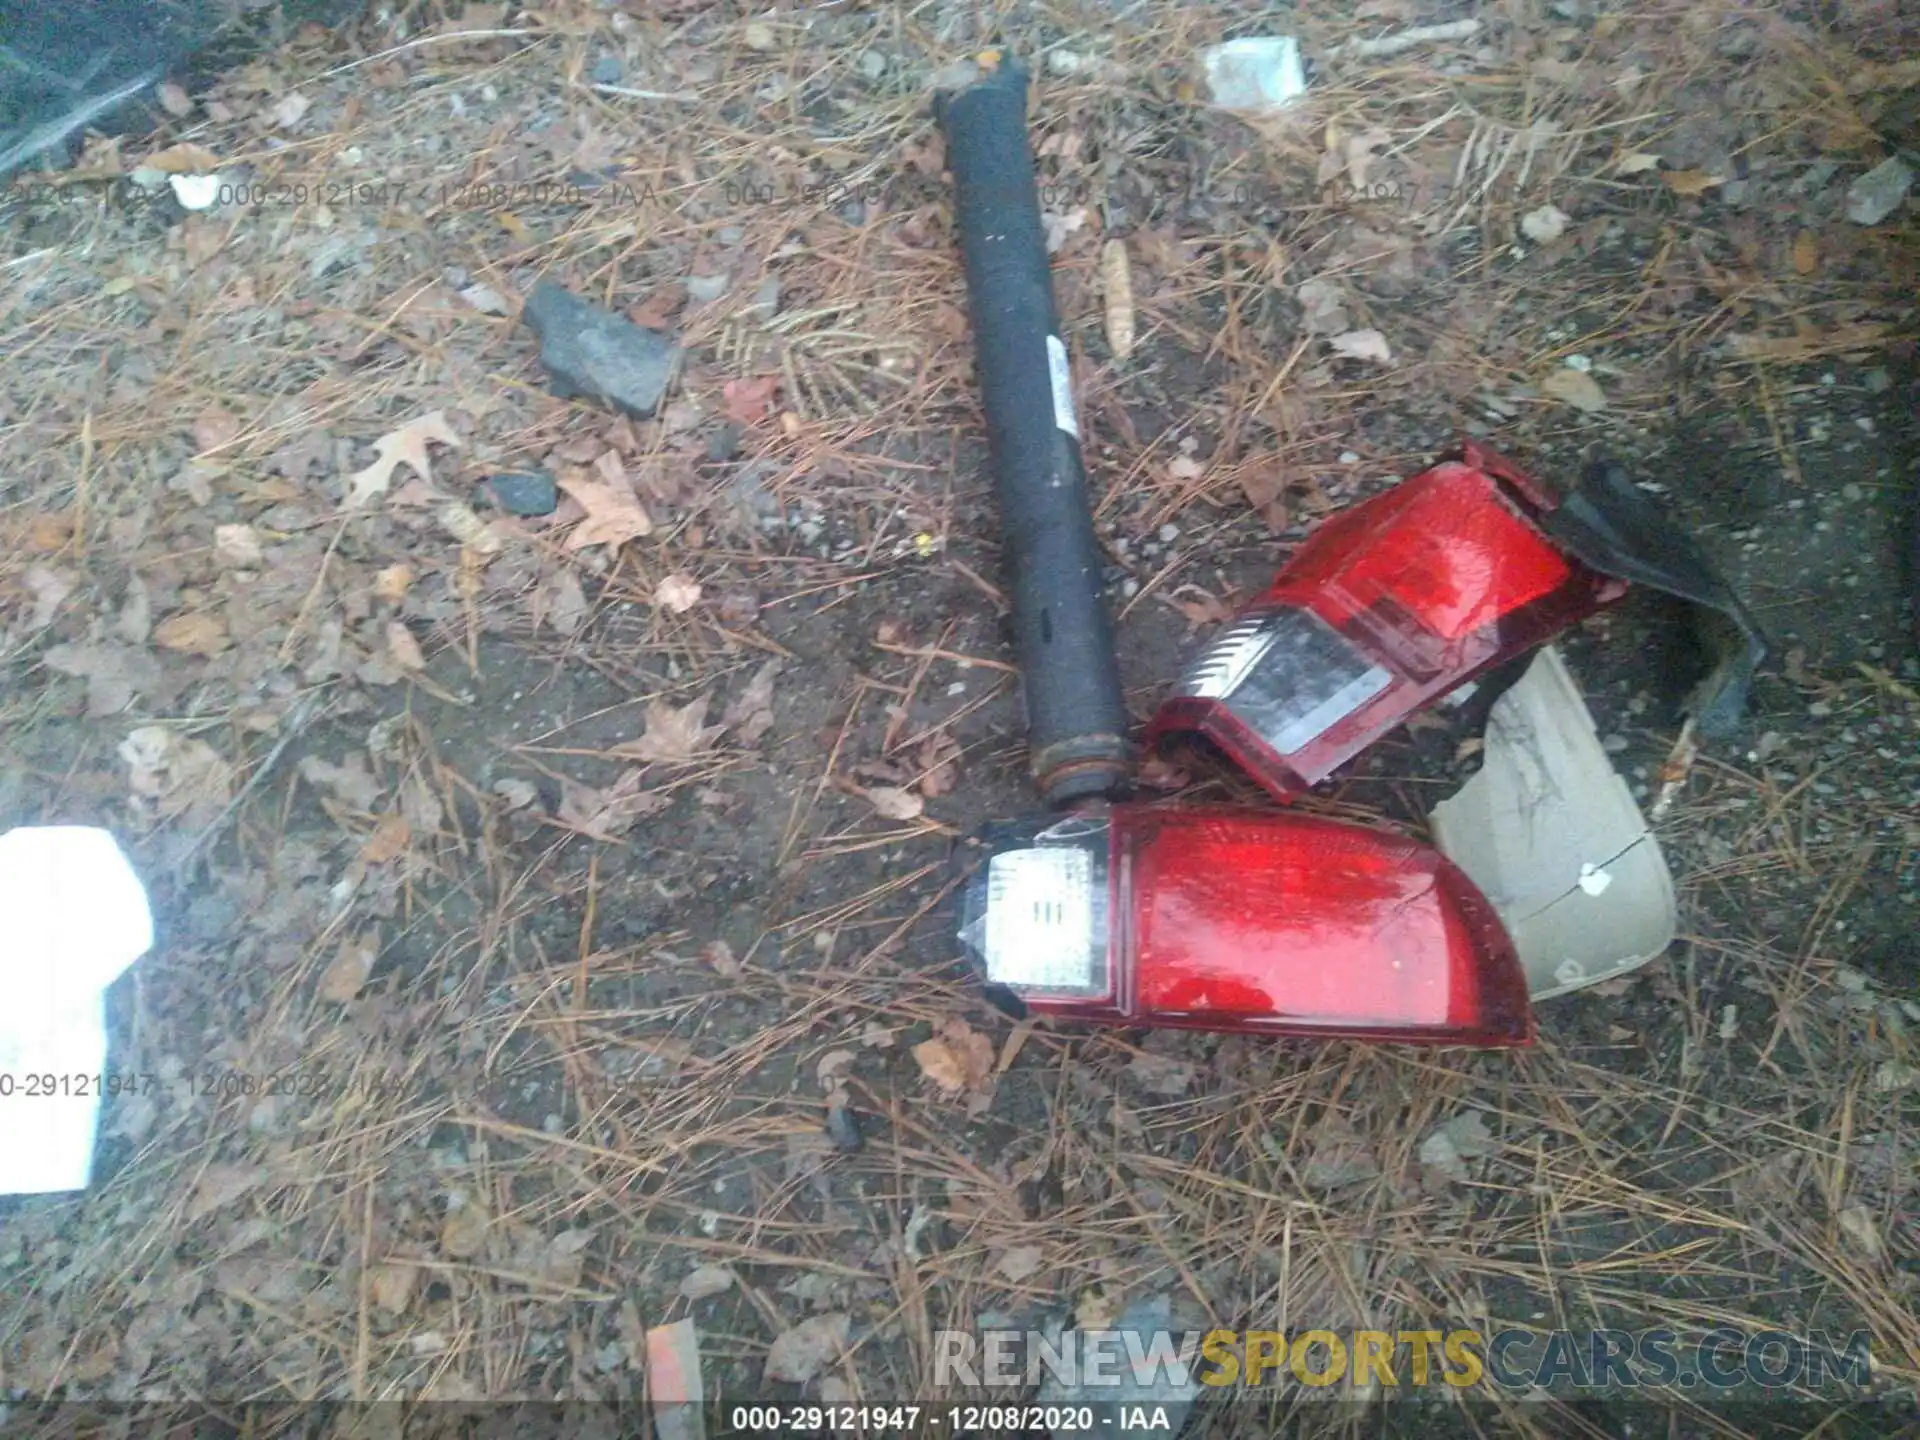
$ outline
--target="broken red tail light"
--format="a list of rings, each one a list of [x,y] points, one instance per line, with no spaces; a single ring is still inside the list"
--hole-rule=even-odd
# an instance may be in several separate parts
[[[986,838],[991,851],[968,885],[961,937],[992,994],[1010,1006],[1072,1019],[1314,1036],[1497,1046],[1530,1044],[1531,1022],[1524,977],[1509,937],[1487,901],[1459,870],[1432,850],[1387,832],[1286,812],[1121,805],[1110,810],[999,827]]]
[[[1307,538],[1269,588],[1207,647],[1157,713],[1145,737],[1150,745],[1173,731],[1197,731],[1215,742],[1277,796],[1308,788],[1424,705],[1501,661],[1524,652],[1617,598],[1626,586],[1563,554],[1530,520],[1545,501],[1539,489],[1493,453],[1470,446],[1463,461],[1443,463],[1325,522]]]

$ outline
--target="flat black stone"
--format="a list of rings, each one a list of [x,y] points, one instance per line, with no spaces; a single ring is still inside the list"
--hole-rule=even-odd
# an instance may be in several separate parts
[[[499,509],[516,516],[535,517],[551,514],[557,507],[558,495],[555,481],[541,472],[508,472],[487,477],[483,483],[486,494]]]
[[[654,415],[678,367],[681,350],[668,336],[636,325],[550,281],[540,281],[526,299],[522,316],[541,341],[540,358],[548,373],[551,392],[562,398],[580,398],[611,407],[637,419]]]

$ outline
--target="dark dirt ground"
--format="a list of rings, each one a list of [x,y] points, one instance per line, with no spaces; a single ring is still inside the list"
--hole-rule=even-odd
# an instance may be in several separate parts
[[[628,1399],[643,1393],[645,1329],[691,1318],[711,1396],[927,1401],[934,1331],[1108,1316],[1132,1298],[1168,1295],[1182,1324],[1868,1328],[1891,1397],[1917,1383],[1913,923],[1920,900],[1920,673],[1907,548],[1920,479],[1910,222],[1850,231],[1836,209],[1872,150],[1826,89],[1784,119],[1765,87],[1876,58],[1878,12],[1779,26],[1741,11],[1526,6],[1489,19],[1486,47],[1335,76],[1299,133],[1266,134],[1197,107],[1171,61],[1223,32],[1211,14],[1002,16],[1016,41],[1121,56],[1132,80],[1045,79],[1033,113],[1045,176],[1094,203],[1056,257],[1132,709],[1143,721],[1182,659],[1318,518],[1480,433],[1548,476],[1604,451],[1632,463],[1746,594],[1775,643],[1742,741],[1704,752],[1659,831],[1683,897],[1683,940],[1635,979],[1542,1005],[1540,1047],[1526,1056],[1014,1027],[980,1000],[952,944],[954,852],[980,822],[1033,808],[938,165],[925,174],[924,75],[983,37],[946,12],[777,17],[771,49],[738,16],[555,11],[520,39],[424,48],[328,77],[401,32],[307,37],[183,127],[268,176],[365,150],[377,173],[605,164],[691,187],[670,221],[599,212],[254,211],[220,219],[38,207],[8,217],[3,496],[12,549],[0,818],[113,823],[153,877],[161,944],[112,995],[116,1063],[159,1084],[108,1104],[94,1189],[0,1207],[0,1385],[13,1400]],[[446,542],[417,492],[350,523],[335,518],[341,479],[395,423],[444,406],[468,448],[434,453],[435,478],[462,497],[500,468],[622,466],[656,522],[622,548],[566,547],[566,526],[498,522],[490,561]],[[525,333],[451,295],[478,278],[505,294],[545,268],[628,307],[667,298],[693,352],[683,417],[625,429],[543,397]],[[1905,1423],[1819,1395],[1739,1412],[1694,1395],[1313,1406],[1295,1388],[1234,1411],[1221,1428],[1287,1423],[1314,1433],[1801,1434]],[[1452,228],[1453,200],[1301,205],[1317,160],[1364,126],[1463,140],[1555,85],[1568,145],[1521,180],[1500,171]],[[1657,787],[1691,665],[1666,607],[1639,593],[1566,640],[1609,745],[1644,799]],[[1462,716],[1446,711],[1389,739],[1303,803],[1408,829],[1464,774]],[[166,680],[103,715],[48,650],[128,636],[129,574],[150,589],[154,617],[219,613],[232,642],[207,655],[138,633]],[[902,180],[873,206],[739,203],[719,183],[826,149],[823,115]],[[136,724],[208,745],[227,787],[142,818],[116,750]],[[778,658],[764,734],[735,719],[676,762],[634,760],[662,702],[725,714]],[[1297,287],[1329,272],[1395,348],[1391,368],[1326,359]],[[792,366],[766,413],[727,423],[727,381],[765,378],[748,304],[762,272],[780,275]],[[1101,226],[1133,247],[1145,338],[1124,364],[1107,349],[1095,277]],[[1739,150],[1754,176],[1745,204],[1613,171],[1622,147],[1657,148],[1680,175]],[[837,331],[913,357],[909,386],[836,393]],[[1418,1159],[1423,1136],[1471,1111],[1497,1138],[1456,1177]],[[1535,382],[1578,346],[1611,397],[1601,414],[1551,404]],[[582,88],[609,51],[630,87],[700,91],[671,114]],[[1580,222],[1577,240],[1520,245],[1515,218],[1551,198]],[[810,1324],[830,1337],[794,1381],[768,1374],[772,1348]],[[638,770],[645,803],[596,837],[583,819]],[[272,558],[235,576],[213,526],[255,528]],[[1199,758],[1186,794],[1253,799],[1247,782]],[[1638,72],[1632,107],[1550,66]],[[937,1039],[968,1061],[965,1085],[941,1086],[915,1048]],[[387,621],[412,627],[425,665],[384,664]],[[30,561],[71,587],[37,628]],[[178,857],[249,774],[260,781],[188,861]],[[1811,200],[1792,181],[1830,151],[1846,169]],[[320,459],[288,469],[280,447],[323,425]],[[262,118],[296,85],[314,107],[290,128]],[[1749,333],[1797,343],[1759,362],[1727,347]],[[1248,500],[1273,475],[1285,515],[1270,529]],[[876,811],[875,786],[925,802],[905,821]],[[1782,261],[1802,231],[1819,235],[1819,269]],[[703,587],[686,611],[661,603],[665,577]],[[203,500],[176,475],[217,459]]]

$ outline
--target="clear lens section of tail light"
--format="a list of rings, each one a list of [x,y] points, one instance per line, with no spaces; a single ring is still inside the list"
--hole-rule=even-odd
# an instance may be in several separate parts
[[[1221,702],[1280,754],[1296,753],[1387,688],[1394,678],[1310,610],[1278,605],[1260,605],[1240,616],[1215,640],[1188,671],[1180,692],[1195,698]]]
[[[1026,999],[1063,998],[1081,1002],[1111,999],[1114,993],[1110,936],[1110,823],[1103,814],[1000,827],[998,841],[970,887],[961,937],[975,957],[984,981]]]

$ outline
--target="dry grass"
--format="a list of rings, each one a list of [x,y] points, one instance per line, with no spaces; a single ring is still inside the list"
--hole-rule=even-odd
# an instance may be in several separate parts
[[[948,963],[946,837],[1020,800],[957,271],[922,78],[992,34],[988,16],[935,5],[766,20],[772,42],[726,14],[626,22],[563,3],[492,38],[442,37],[360,58],[309,37],[226,92],[237,117],[179,127],[275,198],[166,225],[81,178],[30,204],[0,271],[0,584],[6,587],[8,818],[126,816],[119,738],[145,721],[207,744],[232,773],[142,840],[170,935],[136,973],[120,1055],[150,1083],[108,1107],[113,1172],[82,1199],[19,1203],[7,1221],[0,1383],[31,1395],[247,1400],[635,1396],[639,1328],[696,1314],[712,1391],[753,1396],[770,1341],[807,1313],[847,1312],[853,1341],[810,1392],[878,1402],[927,1397],[934,1331],[1162,1293],[1218,1325],[1869,1328],[1888,1383],[1920,1382],[1911,1280],[1913,1095],[1878,1078],[1911,1055],[1911,1010],[1859,984],[1832,927],[1867,856],[1859,837],[1814,834],[1815,795],[1732,763],[1705,763],[1666,827],[1687,894],[1687,943],[1624,994],[1563,1003],[1522,1057],[1004,1029]],[[1230,557],[1273,553],[1246,497],[1266,484],[1298,523],[1423,460],[1454,422],[1502,416],[1539,453],[1631,436],[1681,408],[1779,404],[1785,369],[1723,359],[1728,335],[1769,333],[1816,357],[1844,325],[1897,326],[1901,258],[1877,238],[1826,224],[1812,274],[1789,258],[1800,224],[1680,197],[1618,157],[1658,151],[1678,169],[1858,153],[1874,144],[1840,44],[1751,9],[1643,2],[1571,28],[1526,5],[1486,16],[1485,45],[1331,67],[1301,113],[1259,135],[1198,105],[1177,63],[1226,24],[1199,5],[1110,20],[1095,6],[1001,7],[992,18],[1026,52],[1059,45],[1117,61],[1126,79],[1047,78],[1033,120],[1049,183],[1105,191],[1134,257],[1141,356],[1112,364],[1099,329],[1100,203],[1073,201],[1057,272],[1107,525],[1138,588],[1121,604],[1224,589]],[[496,521],[507,548],[489,563],[445,534],[418,493],[356,516],[334,512],[353,446],[433,409],[452,411],[468,445],[434,457],[439,481],[614,452],[657,524],[616,557],[564,548],[563,529]],[[679,416],[620,426],[543,396],[525,332],[458,299],[475,282],[507,295],[538,273],[679,325],[692,356]],[[725,737],[642,778],[661,808],[606,847],[496,787],[503,774],[608,785],[651,700],[737,691],[769,655],[787,658],[771,742]],[[907,1049],[958,1015],[992,1035],[999,1063],[972,1106],[923,1085]],[[1317,275],[1344,283],[1349,325],[1383,330],[1396,362],[1361,373],[1299,329],[1294,286]],[[129,713],[83,719],[77,681],[37,664],[49,641],[94,647],[137,694]],[[637,199],[576,206],[487,202],[471,181],[552,182],[610,166]],[[728,382],[777,377],[780,398],[724,466],[703,458]],[[1421,1138],[1473,1108],[1499,1142],[1460,1184],[1419,1164]],[[1586,417],[1540,397],[1538,378],[1573,353],[1592,355],[1611,406]],[[1498,1397],[1489,1424],[1509,1433],[1568,1434],[1570,1411]],[[1575,218],[1559,249],[1516,260],[1522,216],[1552,202]],[[1791,882],[1826,892],[1789,934],[1742,931]],[[847,792],[877,782],[924,789],[930,814],[889,822]],[[154,648],[154,620],[217,616],[216,654]],[[435,657],[417,681],[376,673],[396,617]],[[1359,206],[1320,189],[1323,155],[1385,187],[1392,203]],[[760,858],[753,894],[730,909],[713,898],[732,843]],[[383,960],[357,998],[337,997],[339,954],[372,936]],[[214,530],[251,524],[272,558],[237,576]],[[694,1265],[731,1266],[734,1288],[692,1305],[674,1293]],[[867,1133],[849,1154],[822,1129],[835,1082]],[[740,522],[739,465],[795,523]],[[707,602],[684,616],[652,602],[667,574],[696,579]],[[364,786],[316,779],[301,757],[366,757]],[[218,1094],[219,1079],[273,1074],[311,1093]],[[721,297],[673,312],[685,277],[726,272]],[[283,134],[261,112],[295,88],[314,105]],[[1674,1424],[1739,1433],[1676,1391]],[[737,910],[751,919],[718,962],[710,946]],[[1187,543],[1153,557],[1143,547],[1176,519]],[[379,598],[393,564],[413,569],[404,601]],[[618,83],[589,78],[606,47],[625,57]],[[944,798],[924,781],[951,758],[961,790]],[[50,584],[70,590],[37,627],[27,619]],[[1306,37],[1321,48],[1350,22],[1322,16]]]

